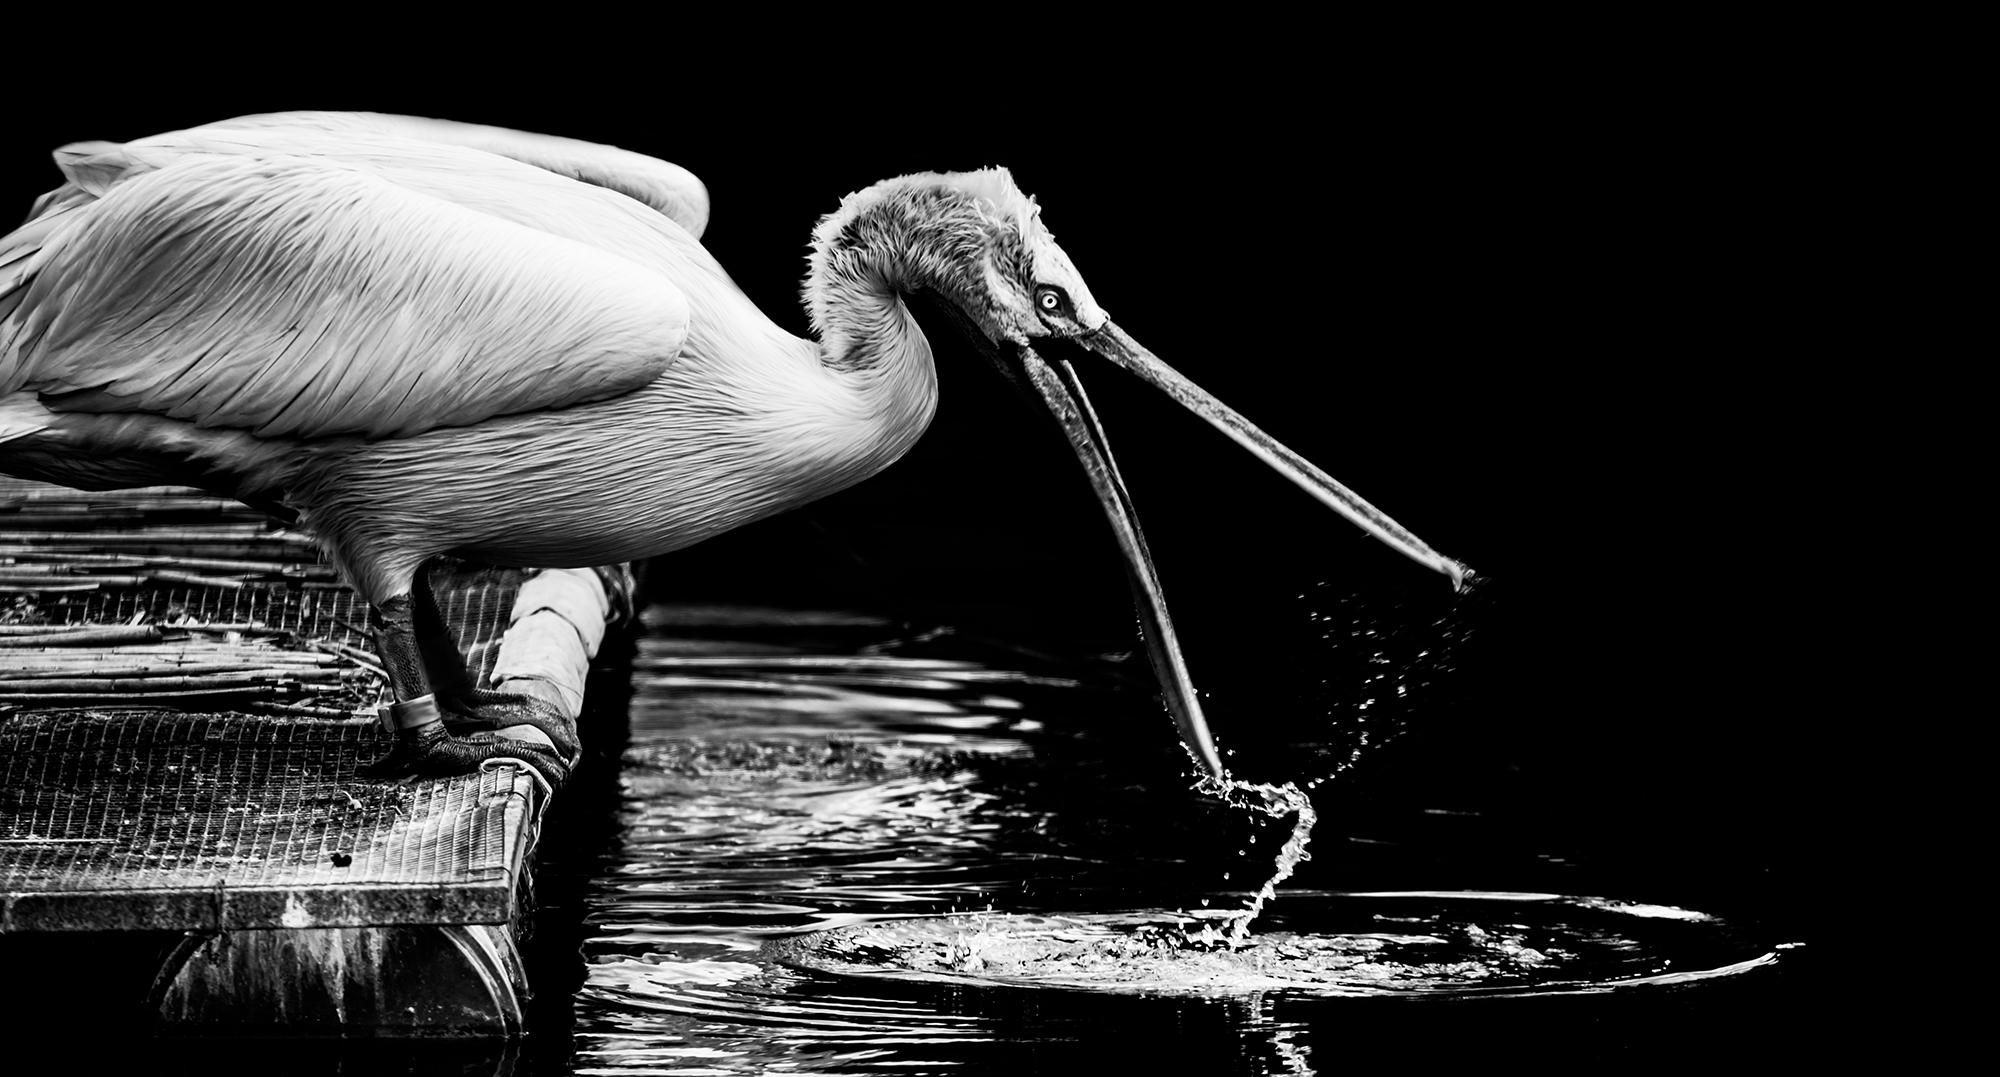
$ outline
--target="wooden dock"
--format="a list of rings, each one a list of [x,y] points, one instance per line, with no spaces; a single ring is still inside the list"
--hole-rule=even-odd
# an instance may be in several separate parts
[[[165,1032],[515,1037],[527,991],[516,944],[529,862],[550,790],[527,766],[504,763],[455,779],[389,782],[362,780],[355,771],[390,745],[374,716],[385,690],[365,634],[366,605],[334,579],[308,538],[238,504],[179,489],[93,494],[0,479],[0,957],[10,941],[170,931],[186,933],[151,974],[146,1009]],[[632,576],[626,569],[529,572],[442,564],[431,582],[482,686],[532,694],[578,716],[586,673],[608,623],[630,609]]]

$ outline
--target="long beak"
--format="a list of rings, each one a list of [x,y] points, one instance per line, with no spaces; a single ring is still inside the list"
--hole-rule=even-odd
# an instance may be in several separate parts
[[[1474,576],[1466,565],[1437,553],[1405,528],[1307,460],[1280,443],[1153,355],[1108,320],[1100,330],[1075,338],[1082,345],[1131,371],[1222,431],[1300,487],[1406,557],[1448,576],[1456,590],[1463,591]]]
[[[1084,469],[1106,515],[1124,557],[1147,650],[1169,710],[1177,724],[1187,749],[1210,775],[1220,779],[1225,773],[1198,701],[1168,613],[1162,590],[1130,497],[1116,467],[1108,443],[1079,381],[1066,362],[1050,366],[1030,347],[1020,344],[1015,351],[1025,378],[1063,430]]]

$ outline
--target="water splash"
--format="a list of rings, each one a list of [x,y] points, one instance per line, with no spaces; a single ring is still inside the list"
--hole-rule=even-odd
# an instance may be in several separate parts
[[[1350,997],[1503,997],[1596,994],[1741,976],[1779,963],[1781,950],[1707,915],[1678,919],[1631,913],[1629,903],[1536,894],[1479,891],[1354,893],[1304,891],[1288,917],[1296,928],[1261,934],[1243,948],[1195,944],[1181,916],[1159,912],[1083,913],[1062,916],[993,912],[866,922],[768,941],[761,955],[790,967],[842,974],[962,984],[1077,988],[1089,991],[1258,995],[1271,989]]]
[[[1337,714],[1321,759],[1331,758],[1332,768],[1304,782],[1305,790],[1332,781],[1358,764],[1365,753],[1402,733],[1412,706],[1435,695],[1434,682],[1448,680],[1453,644],[1465,635],[1463,594],[1455,595],[1442,614],[1413,619],[1400,598],[1391,602],[1358,594],[1339,598],[1337,613],[1308,609],[1308,620],[1327,626],[1318,634],[1325,649],[1315,654],[1316,664],[1326,672],[1317,703],[1330,717]],[[1242,782],[1226,775],[1202,778],[1194,788],[1232,805],[1276,818],[1297,815],[1292,834],[1277,855],[1272,874],[1241,913],[1231,916],[1226,936],[1210,926],[1188,936],[1194,945],[1244,946],[1250,926],[1280,886],[1310,854],[1305,851],[1316,816],[1308,794],[1292,781],[1277,785]],[[1320,606],[1328,595],[1301,591],[1298,600]],[[1315,592],[1322,592],[1330,585],[1320,582]]]
[[[1275,897],[1276,888],[1293,874],[1299,864],[1312,856],[1306,849],[1317,816],[1309,796],[1294,783],[1279,785],[1245,782],[1224,776],[1204,778],[1196,789],[1219,797],[1232,805],[1277,818],[1296,814],[1292,832],[1276,857],[1273,873],[1255,893],[1244,910],[1233,917],[1228,935],[1212,941],[1226,942],[1231,949],[1240,948],[1247,939],[1249,927],[1269,900]]]

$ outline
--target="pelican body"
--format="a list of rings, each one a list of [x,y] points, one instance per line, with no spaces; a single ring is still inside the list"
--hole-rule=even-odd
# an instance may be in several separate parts
[[[1466,572],[1155,359],[1112,324],[1005,169],[897,177],[851,195],[816,228],[804,293],[817,340],[795,338],[754,307],[699,241],[709,210],[701,182],[668,162],[590,143],[474,125],[378,114],[289,113],[244,118],[121,144],[78,143],[55,153],[67,182],[38,201],[26,224],[0,240],[0,471],[92,490],[169,483],[197,486],[300,517],[373,610],[404,744],[372,773],[441,772],[514,757],[559,782],[575,755],[559,736],[451,734],[446,728],[553,727],[526,700],[473,691],[445,638],[419,569],[439,554],[520,567],[582,567],[658,556],[850,486],[900,458],[930,423],[938,392],[931,351],[904,298],[925,294],[953,315],[1003,372],[1048,407],[1082,460],[1126,554],[1152,660],[1188,748],[1209,773],[1221,774],[1124,487],[1069,364],[1042,361],[1033,342],[1068,337],[1147,378],[1383,541],[1461,582]]]

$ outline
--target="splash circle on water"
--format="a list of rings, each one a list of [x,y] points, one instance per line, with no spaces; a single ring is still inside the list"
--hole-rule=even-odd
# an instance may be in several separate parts
[[[766,955],[791,967],[832,974],[979,985],[1055,988],[1133,994],[1224,994],[1277,991],[1336,996],[1466,997],[1595,993],[1682,984],[1740,975],[1777,963],[1781,948],[1709,915],[1674,907],[1559,895],[1482,892],[1285,893],[1272,927],[1233,948],[1222,919],[1167,911],[1070,915],[981,913],[873,922],[772,941]]]

